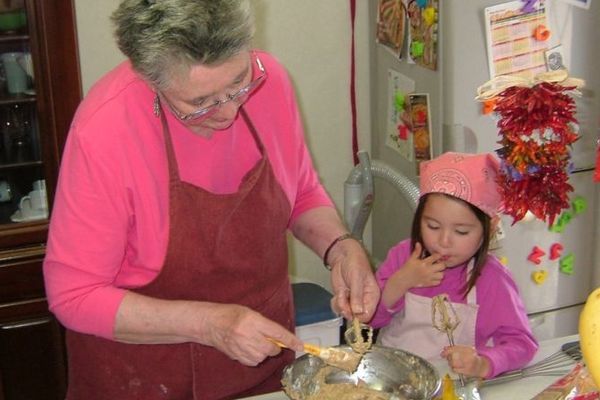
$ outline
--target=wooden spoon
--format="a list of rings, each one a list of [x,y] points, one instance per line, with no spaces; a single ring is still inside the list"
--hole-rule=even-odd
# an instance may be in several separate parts
[[[327,364],[344,370],[353,373],[357,368],[362,358],[362,354],[331,347],[324,348],[313,344],[304,343],[303,348],[306,353],[319,357]],[[270,341],[281,348],[289,348],[278,340],[271,338],[266,338]]]

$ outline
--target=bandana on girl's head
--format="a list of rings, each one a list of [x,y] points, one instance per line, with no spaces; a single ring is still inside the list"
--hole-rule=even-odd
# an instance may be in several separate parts
[[[447,152],[432,160],[421,162],[420,167],[420,196],[430,193],[444,193],[461,199],[479,208],[492,218],[498,213],[501,201],[501,197],[496,183],[499,166],[499,162],[491,153],[474,154]]]

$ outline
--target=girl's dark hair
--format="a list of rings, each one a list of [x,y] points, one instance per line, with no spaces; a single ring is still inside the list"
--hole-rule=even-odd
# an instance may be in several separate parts
[[[483,236],[481,244],[474,256],[474,265],[469,278],[463,289],[463,299],[474,286],[484,266],[487,259],[491,236],[491,218],[480,209],[473,205],[459,198],[449,195],[441,193],[433,193],[435,194],[441,194],[453,200],[461,202],[465,204],[470,208],[482,225],[483,229]],[[421,222],[425,206],[429,197],[432,193],[427,193],[420,198],[413,220],[411,234],[411,251],[413,251],[417,242],[423,244],[421,228]],[[427,250],[423,249],[424,253],[422,257],[428,256]]]

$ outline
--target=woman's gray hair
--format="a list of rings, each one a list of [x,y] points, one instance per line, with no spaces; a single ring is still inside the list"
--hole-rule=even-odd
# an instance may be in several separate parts
[[[123,0],[112,16],[112,20],[115,25],[115,34],[118,47],[130,60],[134,69],[148,81],[161,89],[168,87],[173,74],[184,72],[195,64],[215,65],[223,62],[242,51],[249,49],[254,31],[253,20],[248,0]]]

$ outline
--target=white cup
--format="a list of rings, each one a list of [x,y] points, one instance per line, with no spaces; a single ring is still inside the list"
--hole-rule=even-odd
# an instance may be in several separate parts
[[[40,179],[33,182],[32,187],[33,185],[33,190],[37,190],[46,191],[46,182],[44,179]]]
[[[12,190],[10,185],[8,181],[2,180],[0,182],[0,202],[7,202],[11,200],[12,198]]]
[[[25,71],[19,63],[18,60],[25,53],[15,52],[14,52],[0,54],[0,58],[3,64],[7,81],[8,93],[15,94],[23,93],[28,88],[27,75]]]
[[[47,216],[48,208],[46,192],[45,190],[33,190],[27,195],[22,197],[19,204],[19,208],[21,212],[23,219],[43,218]]]
[[[34,75],[33,68],[32,55],[28,52],[24,52],[24,53],[17,57],[17,61],[29,78],[33,79]]]

